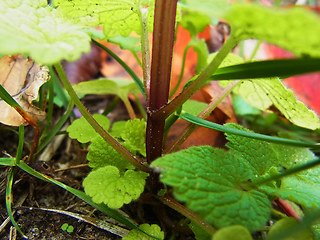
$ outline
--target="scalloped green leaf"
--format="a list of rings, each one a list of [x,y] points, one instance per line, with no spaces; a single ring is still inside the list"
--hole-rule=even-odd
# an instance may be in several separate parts
[[[153,240],[155,239],[143,233],[144,232],[147,233],[162,240],[164,239],[164,233],[158,225],[154,224],[151,225],[147,224],[141,224],[139,227],[143,232],[139,231],[135,229],[131,230],[128,235],[122,238],[124,240],[138,240],[136,239],[143,240]]]
[[[194,147],[174,153],[166,155],[154,161],[151,166],[161,168],[161,181],[174,187],[174,194],[178,200],[186,202],[187,207],[196,213],[206,221],[216,227],[220,228],[232,225],[241,224],[253,231],[264,225],[270,214],[271,205],[267,197],[264,193],[254,190],[246,190],[241,187],[240,183],[245,182],[255,176],[255,169],[246,161],[240,157],[233,154],[222,149],[215,149],[209,146],[202,146],[200,147]]]
[[[134,166],[128,161],[123,157],[103,139],[100,137],[96,137],[92,142],[89,147],[89,151],[87,155],[87,158],[89,162],[89,166],[94,169],[100,168],[109,165],[117,167],[121,172],[127,169],[134,169]]]
[[[83,184],[86,194],[90,196],[94,202],[99,203],[105,203],[108,207],[116,209],[116,208],[120,208],[125,204],[129,204],[132,200],[136,200],[144,190],[145,180],[149,174],[139,171],[127,170],[124,174],[120,173],[117,167],[111,166],[107,166],[96,169],[90,172],[88,176],[84,179]]]
[[[308,149],[300,147],[283,145],[244,137],[231,134],[226,134],[228,142],[226,145],[230,150],[233,153],[240,156],[248,162],[255,169],[254,173],[261,176],[266,173],[272,167],[278,168],[282,167],[289,168],[306,162],[315,158],[314,154]],[[228,123],[224,125],[233,128],[244,131],[253,132],[239,125],[232,123]]]
[[[47,1],[20,1],[0,1],[0,55],[6,55],[23,54],[29,56],[38,63],[46,65],[54,64],[62,60],[73,61],[79,58],[81,54],[90,50],[90,39],[88,35],[80,30],[79,26],[70,23],[62,18],[55,9],[47,5]]]
[[[234,35],[238,40],[251,39],[259,39],[279,46],[294,53],[298,56],[306,56],[320,57],[320,44],[318,34],[314,34],[320,32],[320,18],[314,13],[299,6],[283,9],[272,7],[265,7],[253,4],[234,4],[229,12],[225,15],[225,19],[231,24],[231,28]]]
[[[155,1],[129,0],[70,0],[66,1],[62,0],[54,0],[53,3],[68,19],[72,19],[75,23],[80,23],[85,26],[94,26],[103,25],[103,31],[106,38],[114,37],[119,35],[128,36],[133,31],[139,34],[141,31],[141,18],[142,12],[141,8],[145,6],[144,4],[149,3],[151,7]],[[152,28],[153,20],[151,23],[150,19],[153,19],[153,13],[152,8],[150,8],[148,12],[148,24],[150,29]]]
[[[250,233],[247,228],[246,228],[241,225],[235,225],[227,227],[218,230],[214,235],[212,239],[213,240],[227,240],[234,239],[236,235],[236,239],[239,240],[251,240],[253,239]]]
[[[281,188],[262,186],[257,190],[251,187],[249,182],[257,179],[273,172],[277,173],[283,168],[290,168],[307,162],[314,159],[314,154],[306,148],[294,147],[287,146],[244,137],[232,134],[226,134],[229,141],[227,144],[230,150],[226,151],[222,149],[214,148],[208,146],[196,147],[192,147],[186,150],[166,155],[154,161],[150,166],[159,168],[161,172],[161,181],[169,185],[174,187],[174,193],[178,200],[186,202],[186,206],[203,218],[209,223],[218,228],[227,226],[240,224],[253,231],[262,226],[268,218],[270,210],[270,204],[268,195],[274,195],[277,191],[281,191]],[[320,182],[319,178],[320,170],[311,169],[304,172],[304,176],[299,175],[300,181],[303,177],[306,181]],[[303,200],[298,202],[304,203],[309,200],[307,195],[309,191],[296,196]],[[233,128],[244,131],[250,131],[236,124],[226,124],[229,128]],[[294,190],[300,191],[297,183],[291,183],[290,188]],[[312,196],[319,196],[319,192],[315,192]],[[311,185],[308,189],[313,189]]]
[[[69,132],[69,137],[73,139],[77,139],[79,142],[84,143],[90,142],[98,136],[100,136],[87,121],[84,117],[80,117],[82,118],[77,119],[74,121],[72,123],[67,129],[68,134]],[[96,121],[107,131],[108,130],[110,126],[110,122],[108,118],[103,115],[99,114],[94,114],[93,116]]]
[[[240,96],[249,104],[261,110],[266,110],[273,105],[290,121],[296,125],[299,126],[310,129],[315,129],[320,128],[320,120],[316,113],[306,107],[303,103],[296,99],[296,98],[292,91],[286,88],[278,78],[264,78],[262,79],[250,79],[242,81],[234,87],[233,92]],[[222,63],[221,66],[222,67],[238,64],[244,62],[242,58],[233,54],[229,54]],[[228,85],[231,81],[218,81],[224,87]],[[209,57],[215,56],[213,55]]]
[[[132,81],[124,79],[109,79],[102,78],[95,80],[91,81],[83,82],[73,85],[73,87],[77,94],[81,94],[85,95],[90,94],[110,94],[119,96],[124,102],[128,97],[129,93],[138,93],[139,89],[136,84]]]
[[[128,120],[124,126],[124,127],[121,132],[120,136],[124,141],[124,145],[130,149],[130,151],[138,151],[141,155],[146,156],[145,134],[146,130],[146,124],[145,120],[141,119],[135,119],[131,120]]]

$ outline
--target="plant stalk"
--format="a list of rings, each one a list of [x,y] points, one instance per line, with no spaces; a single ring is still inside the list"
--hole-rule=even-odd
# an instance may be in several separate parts
[[[141,43],[142,61],[143,75],[144,81],[143,81],[145,90],[147,88],[146,86],[147,82],[150,82],[151,67],[150,52],[149,45],[148,26],[148,10],[142,7],[141,12],[141,30],[142,28]],[[148,93],[146,93],[146,100],[148,103]]]
[[[235,85],[240,81],[236,80],[231,83],[219,93],[197,117],[203,119],[207,118],[210,114],[219,104],[231,91]],[[179,135],[175,140],[173,144],[172,144],[162,152],[166,154],[175,151],[192,133],[196,128],[198,126],[192,123],[189,123]]]
[[[175,20],[176,16],[177,0],[156,0],[155,5],[154,27],[151,70],[151,76],[150,81],[146,83],[148,100],[147,103],[147,123],[146,140],[147,160],[149,164],[155,159],[161,156],[162,152],[162,145],[164,133],[165,117],[153,118],[152,113],[157,111],[166,105],[168,101],[171,73],[172,59],[174,39],[175,29]]]
[[[68,80],[60,63],[54,64],[54,68],[57,74],[65,87],[66,90],[76,106],[82,115],[101,137],[109,144],[121,155],[129,161],[136,167],[140,170],[147,172],[151,172],[152,170],[144,164],[144,162],[140,159],[135,156],[131,153],[125,148],[121,145],[110,135],[101,127],[87,110],[83,104],[81,102]]]
[[[156,119],[166,118],[180,107],[184,103],[198,90],[202,87],[205,81],[209,79],[212,74],[216,71],[223,60],[236,45],[237,41],[235,37],[232,34],[215,57],[190,85],[174,99],[168,104],[160,109],[156,111],[152,112],[152,117]]]

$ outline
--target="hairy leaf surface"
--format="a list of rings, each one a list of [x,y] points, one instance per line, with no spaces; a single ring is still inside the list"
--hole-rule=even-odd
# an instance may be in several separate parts
[[[295,147],[272,143],[264,141],[244,137],[231,134],[226,134],[227,138],[229,141],[226,145],[230,150],[233,153],[240,156],[248,162],[255,170],[255,174],[260,175],[260,176],[264,174],[272,167],[278,168],[281,167],[289,168],[294,166],[298,164],[304,163],[310,160],[314,159],[314,155],[311,151],[306,148]],[[245,131],[252,132],[239,125],[231,123],[226,124],[226,126]]]
[[[89,151],[87,155],[87,159],[89,160],[89,166],[94,169],[110,165],[113,166],[117,167],[120,171],[121,172],[127,169],[134,169],[134,166],[128,161],[123,157],[103,139],[100,137],[96,137],[92,142],[92,143],[89,147]]]
[[[79,26],[72,24],[61,18],[55,9],[47,5],[47,1],[23,1],[0,1],[0,54],[5,55],[24,54],[29,56],[38,63],[48,65],[54,64],[62,60],[74,61],[80,57],[82,53],[90,51],[90,39],[88,35],[80,30]]]
[[[132,120],[128,120],[125,125],[121,132],[120,137],[125,141],[124,144],[126,146],[132,151],[138,152],[144,156],[146,156],[145,134],[146,128],[146,124],[145,120],[141,119],[134,119]]]
[[[266,195],[256,190],[245,191],[239,184],[248,180],[254,176],[254,168],[246,161],[238,157],[234,157],[232,154],[221,149],[216,149],[206,146],[194,147],[175,153],[167,155],[153,162],[151,166],[156,166],[162,169],[161,180],[165,183],[174,187],[174,193],[178,200],[186,202],[188,208],[194,211],[215,227],[220,228],[231,225],[240,224],[244,224],[248,229],[252,231],[264,225],[269,216],[271,205]]]
[[[269,216],[271,206],[268,195],[281,196],[291,189],[291,199],[310,207],[316,201],[315,196],[320,194],[316,191],[311,194],[309,190],[303,191],[304,185],[300,182],[286,181],[289,177],[283,179],[279,188],[275,185],[262,186],[257,189],[251,186],[251,182],[271,173],[278,174],[281,169],[293,167],[298,164],[305,163],[314,158],[314,154],[306,148],[291,147],[243,137],[227,133],[229,151],[208,146],[194,147],[164,156],[154,161],[151,165],[160,168],[161,174],[161,180],[165,183],[174,187],[174,193],[178,200],[186,202],[186,206],[201,216],[209,223],[218,228],[240,224],[253,231],[264,225]],[[307,181],[315,181],[315,176],[319,176],[319,171],[312,169],[303,174],[298,175],[301,182],[302,177]],[[233,124],[226,124],[230,127],[246,131],[243,127]],[[308,189],[314,189],[309,184]]]
[[[96,169],[90,172],[88,176],[84,179],[83,184],[86,194],[92,197],[92,200],[97,203],[105,203],[108,207],[113,208],[121,208],[124,204],[129,204],[132,200],[136,200],[144,190],[145,180],[148,175],[147,173],[130,170],[128,170],[122,175],[117,168],[113,166],[107,166]]]

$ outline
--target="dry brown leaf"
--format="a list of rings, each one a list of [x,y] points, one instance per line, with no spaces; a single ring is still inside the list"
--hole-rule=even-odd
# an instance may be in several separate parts
[[[28,114],[30,118],[36,122],[41,121],[45,119],[45,112],[33,105],[32,101],[38,98],[38,93],[40,86],[50,79],[49,70],[46,66],[41,66],[28,59],[24,59],[22,55],[18,55],[16,56],[3,56],[0,60],[0,83],[24,110]],[[0,109],[1,113],[0,118],[1,123],[12,126],[18,126],[21,124],[27,125],[27,122],[17,111],[2,100],[0,100]]]

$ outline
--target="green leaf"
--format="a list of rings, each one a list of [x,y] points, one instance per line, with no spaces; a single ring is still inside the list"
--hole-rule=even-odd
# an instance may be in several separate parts
[[[305,207],[315,207],[320,208],[320,198],[319,200],[320,188],[319,183],[314,181],[305,179],[303,174],[299,174],[294,176],[289,176],[281,180],[281,184],[279,188],[273,188],[269,186],[264,186],[260,188],[270,195],[287,199],[300,204]],[[314,179],[319,178],[319,175]]]
[[[192,115],[198,115],[200,112],[206,108],[207,104],[205,103],[193,100],[187,100],[182,106],[182,112],[186,112]]]
[[[213,20],[219,19],[221,17],[230,9],[230,4],[228,1],[224,0],[217,0],[213,1],[205,0],[183,0],[182,2],[183,10],[194,11],[199,12],[206,15],[212,19]]]
[[[139,227],[141,230],[155,237],[157,237],[162,240],[164,239],[164,233],[158,225],[154,224],[150,225],[148,224],[141,224]],[[128,235],[122,238],[124,240],[153,240],[155,239],[149,236],[148,236],[142,232],[135,229],[132,229]]]
[[[124,204],[129,204],[132,200],[136,200],[144,190],[145,180],[148,175],[147,173],[134,171],[132,170],[127,170],[124,174],[120,174],[119,170],[113,166],[107,166],[96,169],[90,172],[88,176],[84,179],[83,184],[86,193],[91,197],[94,202],[99,203],[105,203],[108,207],[113,208],[121,208]]]
[[[113,43],[119,45],[121,49],[125,50],[129,50],[137,53],[141,51],[140,40],[140,38],[132,36],[122,37],[124,36],[115,36],[117,37],[110,38],[109,37],[108,42]]]
[[[122,100],[127,99],[129,93],[136,93],[140,91],[133,81],[131,81],[123,79],[106,79],[102,78],[100,79],[94,80],[92,81],[82,82],[78,84],[73,85],[73,87],[76,93],[85,95],[90,94],[111,94],[119,96]]]
[[[61,226],[61,230],[66,231],[69,225],[66,223],[65,223]]]
[[[292,233],[292,229],[296,229],[299,224],[299,222],[294,218],[283,218],[274,224],[271,228],[268,234],[267,240],[282,239],[280,240],[311,240],[313,239],[312,234],[308,229],[304,228],[302,230],[295,232]],[[281,234],[281,238],[280,237]]]
[[[235,225],[227,227],[226,227],[219,230],[215,233],[212,239],[213,240],[227,240],[234,239],[236,235],[236,239],[239,240],[251,240],[253,239],[250,233],[246,228],[241,225]]]
[[[314,130],[320,127],[320,120],[316,113],[306,107],[303,103],[296,99],[296,98],[292,91],[287,89],[281,82],[279,79],[275,78],[274,79],[253,81],[244,81],[235,87],[234,92],[238,94],[246,100],[250,105],[255,107],[261,110],[265,110],[273,105],[290,121],[296,125],[302,127]]]
[[[232,102],[233,108],[235,112],[236,116],[243,116],[250,115],[261,116],[261,111],[257,110],[259,109],[253,107],[246,102],[241,96],[237,95],[232,95]],[[274,113],[271,115],[276,116]]]
[[[113,123],[110,133],[113,137],[117,138],[121,138],[121,134],[125,126],[127,121],[118,121],[114,123]]]
[[[205,40],[203,39],[199,40],[194,38],[189,42],[187,47],[193,47],[194,51],[197,52],[197,60],[196,73],[199,73],[202,69],[206,67],[207,63],[208,53],[208,49]]]
[[[124,141],[124,145],[131,151],[138,151],[141,155],[146,156],[145,134],[146,128],[146,124],[145,120],[141,119],[135,119],[131,120],[128,120],[125,125],[121,132],[120,136]]]
[[[318,240],[319,238],[320,240],[320,223],[317,224],[312,226],[312,230],[314,237],[314,239]]]
[[[0,54],[5,55],[24,54],[29,56],[38,63],[46,65],[50,65],[63,60],[73,61],[79,58],[83,52],[88,52],[90,49],[90,39],[88,35],[80,30],[79,26],[73,25],[62,19],[55,9],[47,5],[46,1],[18,1],[0,1]]]
[[[189,223],[188,225],[194,234],[195,235],[195,239],[198,240],[211,240],[212,238],[212,237],[208,232],[204,231],[203,230],[200,226],[199,228],[199,224],[196,223],[191,221],[190,225]]]
[[[210,18],[206,15],[198,12],[189,11],[186,11],[182,16],[181,22],[180,23],[184,29],[188,30],[190,32],[191,36],[196,36],[196,34],[203,31],[207,25],[209,25],[211,21],[210,22]]]
[[[266,110],[273,105],[291,122],[299,126],[310,129],[315,129],[320,128],[320,120],[316,113],[308,109],[302,102],[298,101],[292,91],[288,90],[276,76],[272,78],[255,79],[247,79],[241,82],[234,87],[233,92],[240,96],[249,104],[261,110]],[[225,59],[221,65],[223,67],[233,65],[239,63],[243,63],[243,60],[238,56],[230,54]],[[235,66],[235,70],[239,69],[239,79],[241,74],[242,73],[246,72],[250,73],[254,69],[254,65],[263,65],[263,62],[256,62],[254,63],[249,63],[242,65],[246,68],[241,69],[241,65]],[[231,81],[220,81],[221,86],[226,86]],[[264,72],[260,68],[257,72],[262,73]],[[308,60],[300,60],[300,62],[308,62]],[[268,72],[267,67],[264,71]],[[289,66],[292,61],[289,61]],[[277,64],[274,61],[274,66]],[[224,71],[222,67],[222,74]],[[236,71],[234,75],[236,78]],[[269,65],[270,69],[273,68]],[[247,78],[248,76],[242,76]],[[215,56],[213,55],[209,57]],[[225,76],[225,78],[229,76]]]
[[[68,134],[69,132],[69,137],[73,139],[77,139],[79,142],[84,143],[90,142],[98,136],[100,136],[86,120],[84,117],[80,117],[82,118],[76,119],[67,129]],[[110,125],[110,122],[108,118],[100,114],[94,114],[93,116],[96,121],[107,131]]]
[[[260,191],[253,189],[250,183],[263,178],[274,171],[276,173],[283,168],[291,168],[314,159],[314,154],[306,148],[292,147],[276,144],[255,139],[249,139],[245,137],[232,134],[226,134],[229,141],[226,146],[231,150],[227,151],[222,149],[214,148],[208,146],[196,147],[192,147],[186,150],[166,155],[154,161],[151,166],[157,166],[161,171],[161,181],[169,185],[174,187],[174,193],[178,200],[186,202],[187,207],[192,210],[209,223],[218,228],[227,226],[240,224],[253,231],[262,226],[263,226],[269,215],[270,209],[270,203],[267,195],[273,195],[282,190],[272,186],[261,186]],[[310,186],[306,193],[300,193],[298,182],[291,184],[292,194],[302,205],[307,203],[314,204],[314,198],[320,194],[316,189],[309,199],[307,195],[314,187]],[[304,171],[298,174],[300,181],[313,181],[314,185],[319,184],[318,176],[320,172],[315,169]],[[225,124],[228,128],[250,133],[247,129],[235,124]],[[295,188],[299,194],[294,195]],[[281,186],[286,182],[280,182]],[[285,181],[288,177],[281,180]]]
[[[128,36],[133,30],[140,35],[141,29],[141,7],[142,9],[141,0],[70,0],[66,1],[60,0],[54,0],[53,2],[54,6],[58,6],[58,10],[62,12],[68,19],[72,19],[75,23],[80,23],[85,26],[94,26],[103,25],[103,31],[106,38],[114,37],[119,35]],[[153,19],[153,11],[150,9],[148,18]],[[147,21],[151,29],[153,22]]]
[[[250,139],[232,134],[226,133],[227,139],[229,141],[226,145],[230,150],[233,153],[240,156],[248,162],[255,170],[255,174],[262,175],[266,173],[271,167],[282,167],[289,168],[294,166],[298,164],[304,163],[315,158],[314,154],[310,150],[306,148],[287,146],[279,144],[272,143],[255,139]],[[231,123],[229,123],[224,126],[244,131],[252,132],[239,125]]]
[[[267,7],[251,4],[233,4],[231,10],[225,15],[225,19],[230,23],[234,36],[240,40],[249,39],[259,39],[279,46],[294,53],[298,56],[306,56],[320,57],[320,43],[318,37],[315,33],[320,32],[320,18],[315,14],[301,7],[294,7],[283,9]]]
[[[100,137],[97,137],[92,140],[92,144],[89,147],[89,151],[87,155],[87,158],[89,162],[89,166],[94,169],[107,166],[109,165],[117,167],[120,171],[123,171],[127,169],[134,169],[134,166],[132,164],[119,154],[119,153]]]
[[[154,161],[150,166],[162,168],[161,181],[174,187],[174,192],[177,199],[186,202],[187,207],[192,210],[210,224],[218,228],[232,225],[241,224],[248,228],[251,231],[263,226],[268,218],[270,213],[271,206],[269,201],[267,195],[255,190],[245,190],[238,183],[245,182],[254,176],[255,169],[246,161],[240,157],[232,155],[231,153],[221,149],[215,149],[209,146],[203,146],[201,147],[194,147],[178,152],[166,155]]]

